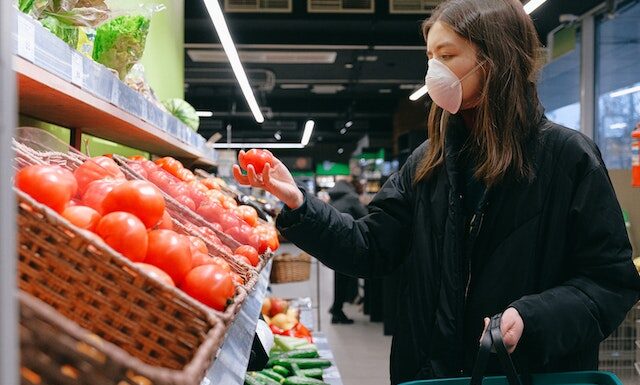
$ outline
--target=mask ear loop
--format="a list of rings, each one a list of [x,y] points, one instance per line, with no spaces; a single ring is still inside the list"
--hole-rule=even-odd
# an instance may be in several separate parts
[[[467,78],[471,75],[476,72],[477,69],[483,66],[486,61],[487,60],[482,60],[484,61],[479,62],[476,66],[461,78],[457,81],[459,82],[450,85],[450,88],[452,88],[460,84]]]

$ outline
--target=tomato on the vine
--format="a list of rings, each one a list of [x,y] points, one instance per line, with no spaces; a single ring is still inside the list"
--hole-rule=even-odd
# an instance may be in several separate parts
[[[193,298],[214,309],[223,312],[232,299],[235,293],[235,289],[231,275],[216,264],[208,264],[196,267],[189,272],[184,279],[184,281],[181,285],[181,289]]]
[[[76,180],[71,172],[57,165],[30,165],[19,170],[15,177],[15,185],[34,199],[60,213],[62,213],[75,194],[78,188]]]
[[[148,242],[147,232],[144,223],[134,215],[126,212],[113,212],[106,215],[99,221],[95,232],[110,246],[134,262],[142,262],[145,258],[147,252]]]
[[[270,165],[273,165],[273,158],[272,154],[268,151],[259,149],[251,149],[245,153],[240,162],[240,166],[247,171],[249,163],[253,166],[257,174],[261,174],[263,170],[266,163],[270,163]]]
[[[165,208],[165,200],[161,193],[154,185],[146,181],[136,180],[125,182],[113,188],[113,190],[107,194],[102,204],[103,212],[106,213],[117,211],[122,211],[131,213],[139,217],[148,229],[155,226],[162,218]]]

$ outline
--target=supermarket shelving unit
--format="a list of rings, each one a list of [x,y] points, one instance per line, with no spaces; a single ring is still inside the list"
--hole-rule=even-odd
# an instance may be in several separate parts
[[[74,51],[27,16],[16,10],[10,1],[0,1],[0,106],[0,158],[5,166],[0,171],[0,306],[0,384],[19,384],[18,310],[16,299],[16,231],[15,196],[11,187],[13,173],[12,166],[11,138],[15,132],[17,112],[71,129],[71,145],[79,149],[81,142],[81,134],[85,133],[155,154],[174,157],[186,163],[206,166],[215,164],[215,152],[206,148],[204,139],[123,83],[107,69]],[[228,330],[223,344],[202,385],[223,383],[231,385],[243,383],[260,309],[268,284],[271,262],[262,271],[260,279],[253,292],[249,295],[232,326]]]

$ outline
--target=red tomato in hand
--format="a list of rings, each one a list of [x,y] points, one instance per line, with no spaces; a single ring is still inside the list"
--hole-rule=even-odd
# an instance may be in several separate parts
[[[236,214],[251,226],[254,227],[258,224],[258,213],[253,207],[245,205],[239,205],[234,211]]]
[[[247,245],[242,245],[235,250],[234,254],[241,255],[245,256],[249,261],[249,264],[253,266],[257,266],[260,260],[259,261],[259,256],[258,252],[254,247]]]
[[[110,246],[134,262],[140,262],[144,260],[147,252],[148,242],[147,232],[143,223],[135,215],[125,212],[114,212],[106,215],[99,221],[95,232]]]
[[[173,220],[169,213],[168,213],[166,209],[163,214],[163,216],[157,227],[159,229],[173,230]]]
[[[182,290],[195,299],[212,308],[219,311],[224,311],[229,302],[231,301],[235,293],[234,285],[230,274],[225,271],[219,266],[215,264],[209,264],[196,267],[187,274],[181,286]]]
[[[76,206],[67,207],[63,212],[62,215],[73,224],[78,227],[88,230],[93,231],[102,217],[97,211],[92,208],[85,206],[76,205]]]
[[[170,230],[153,230],[148,233],[149,244],[146,256],[144,262],[158,267],[167,273],[172,278],[175,283],[179,285],[191,268],[192,264],[189,239]]]
[[[134,264],[148,275],[158,280],[168,286],[175,287],[175,284],[169,275],[162,270],[152,265],[138,262]]]
[[[250,163],[254,168],[257,174],[261,174],[263,170],[266,163],[273,164],[273,157],[271,153],[265,150],[257,149],[252,149],[246,152],[240,161],[240,165],[243,169],[247,170]]]
[[[153,227],[162,219],[165,208],[165,202],[161,192],[155,186],[149,182],[138,180],[125,182],[118,186],[108,193],[103,202],[103,209],[104,213],[119,211],[129,212],[140,218],[147,228]]]
[[[59,166],[51,165],[30,165],[19,170],[15,177],[15,184],[17,188],[28,194],[37,201],[51,208],[61,214],[77,191],[77,182],[71,172]]]
[[[73,172],[78,184],[79,193],[83,195],[90,184],[95,181],[107,178],[125,180],[125,176],[117,165],[112,159],[105,156],[99,156],[87,160]]]
[[[87,206],[92,208],[102,215],[103,213],[103,209],[102,204],[107,194],[113,190],[117,186],[125,182],[120,180],[106,179],[98,180],[91,183],[87,188],[85,192],[82,197],[83,204]]]

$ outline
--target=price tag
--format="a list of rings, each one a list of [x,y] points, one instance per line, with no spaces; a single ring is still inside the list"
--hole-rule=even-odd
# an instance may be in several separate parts
[[[35,60],[35,29],[33,24],[21,17],[18,17],[18,55],[32,62],[36,61]]]
[[[71,57],[72,73],[72,83],[77,85],[81,87],[83,86],[83,80],[84,76],[83,69],[83,59],[81,55],[77,52],[73,52]]]

